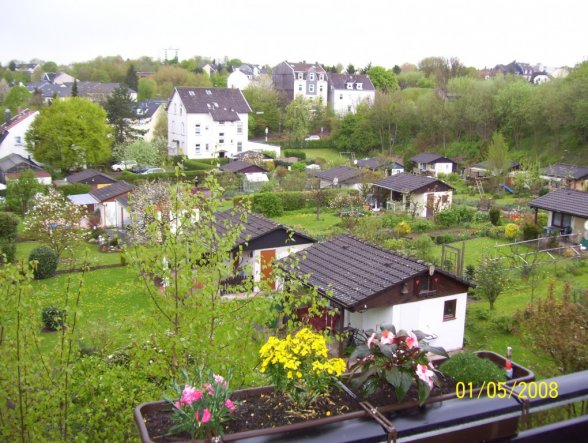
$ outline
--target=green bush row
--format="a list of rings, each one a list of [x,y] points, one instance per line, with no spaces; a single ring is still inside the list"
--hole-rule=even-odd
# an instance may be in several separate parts
[[[176,176],[175,172],[170,172],[150,174],[146,175],[138,174],[133,173],[129,171],[123,171],[120,176],[120,179],[133,184],[140,184],[145,182],[159,179],[171,182],[175,180]],[[205,177],[209,171],[201,170],[196,171],[183,171],[183,180],[193,181],[197,177],[202,181]]]
[[[306,158],[306,154],[304,151],[291,149],[287,149],[283,150],[282,155],[284,157],[295,157],[301,160],[305,160]]]

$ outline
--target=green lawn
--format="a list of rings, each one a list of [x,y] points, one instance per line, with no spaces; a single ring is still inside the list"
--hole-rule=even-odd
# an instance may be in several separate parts
[[[554,375],[557,370],[550,361],[543,356],[538,355],[506,327],[512,324],[512,317],[514,313],[525,308],[531,301],[531,291],[530,282],[522,279],[520,269],[516,269],[510,260],[506,258],[510,271],[511,281],[506,290],[501,293],[495,304],[495,311],[490,311],[488,301],[470,299],[467,310],[466,333],[466,347],[472,350],[490,350],[504,354],[508,345],[513,347],[513,360],[535,372],[539,378]],[[547,296],[549,284],[555,284],[555,294],[561,294],[565,284],[569,283],[573,288],[579,289],[588,287],[588,260],[574,261],[563,259],[538,266],[540,276],[537,287],[534,292],[535,299]],[[505,240],[498,240],[487,238],[476,238],[465,242],[465,265],[471,264],[476,266],[484,253],[493,254],[494,244],[503,244]],[[441,257],[441,246],[437,246],[434,251],[437,257]],[[456,242],[451,244],[461,249],[463,242]],[[509,248],[502,248],[504,254],[508,254]],[[542,256],[540,260],[543,261],[548,257]]]
[[[79,307],[80,311],[79,322],[80,339],[86,345],[99,347],[108,344],[119,346],[128,344],[130,336],[140,314],[153,310],[153,306],[135,270],[129,267],[114,268],[86,272]],[[42,307],[51,306],[64,306],[65,288],[72,288],[70,297],[76,294],[82,274],[78,273],[61,274],[49,279],[34,282],[35,295],[39,298],[39,303]],[[42,335],[44,349],[50,349],[58,334],[47,333]]]
[[[311,159],[322,158],[330,162],[336,162],[343,161],[346,159],[340,155],[339,151],[334,149],[324,148],[317,149],[302,149],[306,154],[307,159]]]
[[[65,252],[63,253],[58,266],[58,270],[63,270],[79,268],[84,261],[88,262],[89,266],[95,266],[116,264],[120,263],[120,254],[111,252],[99,252],[97,244],[82,242],[78,242],[71,253]],[[28,259],[31,251],[42,244],[38,242],[22,242],[17,244],[16,259]]]
[[[317,221],[316,210],[302,209],[304,210],[288,211],[281,216],[272,218],[277,222],[285,225],[302,232],[306,233],[311,236],[318,239],[324,238],[332,235],[340,231],[340,228],[336,226],[342,221],[332,209],[322,209],[320,213],[320,219]]]

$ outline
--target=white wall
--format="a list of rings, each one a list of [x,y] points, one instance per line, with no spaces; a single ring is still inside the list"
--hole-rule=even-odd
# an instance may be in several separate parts
[[[375,91],[367,90],[366,91],[360,90],[342,90],[338,89],[333,91],[332,100],[332,104],[334,112],[340,115],[344,115],[348,113],[355,113],[357,107],[362,101],[366,101],[370,103],[374,103]]]
[[[217,157],[220,150],[226,151],[226,156],[231,156],[239,152],[239,143],[241,143],[241,151],[244,151],[248,136],[248,113],[238,114],[240,121],[232,122],[215,122],[209,114],[186,114],[186,110],[177,93],[175,93],[168,108],[168,145],[170,155],[181,154],[185,155],[190,159],[208,158]],[[173,144],[174,139],[179,141],[179,146],[176,153]],[[196,134],[196,125],[200,125],[200,135]],[[220,144],[220,136],[222,132],[224,143]],[[199,152],[196,151],[199,144]]]
[[[242,90],[245,89],[249,86],[250,80],[246,74],[237,69],[230,74],[227,79],[227,88],[234,88]]]
[[[153,115],[148,118],[142,118],[137,120],[137,124],[134,125],[134,127],[141,131],[144,131],[142,138],[147,141],[152,141],[154,138],[154,132],[156,124],[160,116],[166,112],[163,105],[160,105]]]
[[[27,159],[31,155],[25,148],[25,134],[39,113],[40,112],[36,111],[13,127],[8,130],[8,136],[4,139],[0,145],[0,158],[2,158],[13,153],[18,154]]]
[[[254,280],[255,282],[259,282],[261,278],[261,250],[254,250],[251,258],[247,253],[244,253],[240,266],[244,268],[248,268],[253,270]],[[276,253],[275,261],[292,254],[312,246],[313,243],[307,243],[309,244],[294,245],[275,248],[263,249],[268,250],[275,249]]]
[[[443,347],[448,351],[462,349],[464,336],[467,296],[467,292],[448,296],[427,299],[415,302],[395,305],[390,307],[368,309],[362,313],[345,311],[344,324],[355,328],[379,330],[382,324],[393,324],[397,330],[402,329],[408,330],[420,330],[426,333],[435,334],[439,338],[429,341],[430,345]],[[443,317],[445,301],[456,299],[456,319],[444,321]]]
[[[445,191],[443,192],[437,192],[418,194],[412,194],[413,201],[418,203],[418,207],[417,216],[426,217],[427,213],[427,203],[428,195],[433,194],[435,199],[434,208],[438,208],[439,211],[446,209],[451,207],[452,203],[452,191]],[[444,195],[447,195],[447,202],[444,204],[440,201]],[[439,202],[439,206],[437,206],[437,202]]]
[[[434,174],[436,177],[441,173],[445,174],[449,174],[452,173],[452,169],[453,165],[452,163],[436,163],[432,166],[434,166]]]

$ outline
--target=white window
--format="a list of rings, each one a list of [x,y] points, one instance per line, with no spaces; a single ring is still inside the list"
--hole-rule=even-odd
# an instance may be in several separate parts
[[[219,144],[224,144],[224,131],[223,133],[219,133]]]
[[[343,99],[343,95],[342,92],[339,96],[339,99],[342,100]]]
[[[180,109],[179,107],[180,112],[180,116],[182,116],[183,108],[180,104]]]
[[[200,124],[196,124],[195,127],[195,135],[201,135],[201,126]]]
[[[309,72],[309,79],[310,81],[314,81],[315,79],[315,75],[312,71],[310,74]]]
[[[315,89],[314,84],[310,84],[309,87],[309,91],[310,93],[314,93],[315,91]]]
[[[225,125],[225,122],[224,121],[220,121],[219,124],[220,125]]]
[[[347,85],[346,86],[348,90],[352,90],[353,88],[353,83],[349,82],[345,84]]]
[[[191,96],[195,96],[195,92],[193,91],[188,91],[189,95]]]
[[[201,144],[196,144],[195,147],[195,151],[196,153],[200,153],[201,149]]]
[[[242,134],[243,132],[243,127],[242,123],[238,123],[237,126],[237,134]]]
[[[303,73],[301,72],[299,72],[297,76],[298,78],[298,79],[302,80],[303,78]]]
[[[174,114],[177,114],[177,103],[174,103]]]
[[[15,144],[18,145],[22,145],[22,137],[20,136],[15,136]]]
[[[237,142],[237,152],[242,152],[242,142]]]
[[[209,150],[209,143],[206,143],[205,146],[206,151],[208,152]]]
[[[318,81],[323,81],[324,79],[324,74],[319,74],[318,79],[320,80]]]
[[[356,89],[358,90],[362,90],[362,83],[356,83]]]
[[[319,85],[319,90],[322,94],[323,90],[323,85]]]
[[[205,91],[206,95],[210,95],[208,96],[212,95],[212,94],[211,90],[207,90]]]
[[[303,89],[301,84],[300,86],[299,84],[298,89],[301,93]]]

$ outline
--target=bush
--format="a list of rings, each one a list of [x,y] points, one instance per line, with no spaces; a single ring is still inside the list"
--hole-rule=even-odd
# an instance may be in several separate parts
[[[499,329],[502,333],[510,334],[514,332],[514,318],[510,315],[502,315],[492,319],[492,322],[498,330]]]
[[[522,229],[522,234],[523,240],[530,240],[537,239],[541,233],[541,229],[536,224],[527,222],[523,224]]]
[[[60,330],[63,326],[65,322],[66,310],[53,306],[45,307],[42,311],[42,322],[44,326],[47,330],[53,331]]]
[[[291,169],[294,171],[303,172],[306,170],[306,164],[302,162],[297,162],[291,165]]]
[[[520,233],[520,229],[519,229],[518,225],[517,225],[513,223],[510,223],[505,226],[505,235],[508,240],[516,240]]]
[[[474,209],[463,206],[454,206],[454,207],[438,212],[435,216],[435,220],[437,224],[447,227],[459,225],[463,225],[465,223],[469,223],[473,221],[476,212]]]
[[[250,205],[251,206],[253,200],[253,196],[249,195],[241,195],[233,197],[233,207],[242,206],[246,204]]]
[[[283,192],[275,194],[280,197],[284,211],[289,211],[301,209],[305,208],[307,203],[307,196],[302,192]]]
[[[454,239],[453,235],[449,234],[440,234],[435,237],[435,243],[440,245],[441,244],[449,243],[453,241]]]
[[[82,183],[71,183],[59,187],[58,190],[65,196],[89,193],[92,189],[90,185]]]
[[[15,242],[17,234],[17,229],[19,221],[17,217],[11,213],[0,212],[0,263],[7,262],[13,262],[15,258],[16,250]],[[2,254],[6,256],[6,260],[1,256]]]
[[[507,380],[505,371],[489,360],[478,357],[476,354],[469,352],[463,352],[453,356],[439,366],[439,370],[446,375],[451,377],[458,382],[471,383],[476,387],[480,387],[485,383],[493,381],[495,382]]]
[[[6,263],[10,263],[14,262],[16,254],[16,246],[14,242],[5,240],[0,238],[0,264]]]
[[[253,206],[252,208],[254,212],[260,213],[268,217],[273,217],[282,215],[283,211],[284,211],[281,199],[276,194],[272,193],[259,193],[253,195]]]
[[[488,212],[482,211],[476,211],[476,212],[474,215],[473,221],[476,222],[488,222],[490,221],[489,214]]]
[[[430,221],[426,220],[416,220],[411,223],[412,231],[418,233],[422,233],[432,229],[433,225]]]
[[[490,221],[494,226],[498,226],[500,223],[501,210],[499,208],[493,207],[489,210],[489,217]]]
[[[50,248],[43,245],[32,250],[29,256],[29,261],[36,261],[37,263],[34,272],[35,279],[45,279],[55,275],[58,263],[58,255]]]
[[[474,280],[476,269],[475,271],[475,266],[471,264],[469,264],[466,266],[465,273],[465,277],[470,281]]]
[[[305,160],[306,158],[306,154],[304,151],[298,150],[285,149],[283,152],[283,157],[295,157],[301,160]]]
[[[217,164],[211,164],[208,162],[204,162],[200,160],[199,160],[188,159],[184,160],[183,165],[185,171],[205,171],[213,169],[216,165]]]

